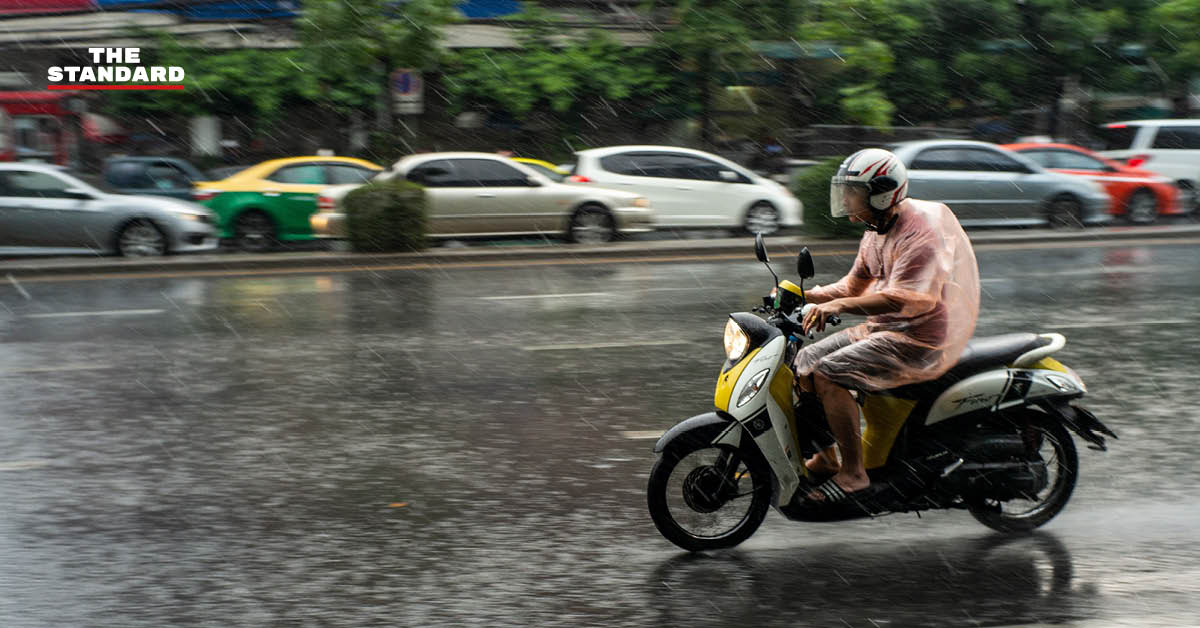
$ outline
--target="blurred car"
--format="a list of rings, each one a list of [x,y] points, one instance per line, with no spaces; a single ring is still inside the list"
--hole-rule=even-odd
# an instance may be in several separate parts
[[[155,256],[164,254],[213,250],[218,246],[214,213],[191,201],[162,197],[122,195],[105,190],[106,185],[99,179],[74,175],[57,166],[27,163],[0,163],[0,246],[86,248],[128,256]]]
[[[1031,226],[1049,223],[1055,226],[1075,226],[1106,223],[1112,220],[1109,210],[1112,200],[1100,185],[1086,179],[1049,171],[1028,158],[990,143],[965,140],[922,140],[895,144],[888,147],[907,165],[909,180],[909,195],[915,198],[946,203],[964,226]]]
[[[610,241],[619,235],[653,230],[654,215],[647,199],[633,193],[594,187],[571,186],[556,182],[524,164],[495,154],[479,153],[424,153],[405,157],[374,180],[385,181],[403,178],[426,187],[431,235],[446,237],[515,235],[520,234],[565,234],[569,240],[582,243],[598,243]],[[343,199],[356,185],[329,187],[321,192],[319,201],[322,211],[311,218],[312,231],[320,237],[345,237]]]
[[[672,227],[730,227],[743,229],[750,233],[772,234],[784,226],[802,224],[802,204],[785,186],[715,155],[692,149],[663,146],[614,146],[579,151],[573,173],[566,181],[573,184],[592,185],[630,191],[649,199],[655,210],[659,226]]]
[[[1181,202],[1185,209],[1192,211],[1200,207],[1200,125],[1200,119],[1161,119],[1115,122],[1101,126],[1099,132],[1104,144],[1099,154],[1107,158],[1124,161],[1131,167],[1150,171],[1169,178],[1181,189]]]
[[[1042,143],[1026,143],[1001,146],[1031,159],[1040,165],[1056,172],[1089,178],[1103,186],[1113,200],[1111,212],[1115,215],[1123,215],[1131,222],[1138,224],[1149,224],[1154,222],[1159,214],[1168,215],[1185,213],[1179,202],[1179,191],[1171,179],[1105,158],[1082,147],[1066,144]]]
[[[172,197],[190,200],[193,182],[208,178],[192,164],[180,158],[128,156],[111,158],[105,161],[101,169],[104,180],[111,188],[123,194],[140,194]]]
[[[361,184],[383,170],[380,166],[361,159],[329,156],[311,156],[270,160],[245,169],[219,181],[195,183],[193,198],[216,212],[221,237],[234,239],[236,246],[244,251],[264,251],[279,241],[304,241],[314,238],[309,223],[310,216],[317,211],[317,194],[329,185],[356,183]]]
[[[208,174],[207,181],[218,181],[227,178],[252,166],[253,165],[238,165],[222,166],[209,169]]]
[[[529,158],[512,158],[512,160],[522,164],[539,173],[553,181],[561,183],[571,172],[549,162],[541,160]]]

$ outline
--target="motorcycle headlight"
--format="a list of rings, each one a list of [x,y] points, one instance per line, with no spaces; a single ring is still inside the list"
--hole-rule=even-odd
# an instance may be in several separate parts
[[[755,375],[749,382],[739,397],[736,406],[740,408],[754,398],[763,387],[770,369],[765,369]]]
[[[749,345],[749,337],[732,318],[727,321],[724,332],[724,346],[727,357],[730,361],[736,362],[744,356]]]

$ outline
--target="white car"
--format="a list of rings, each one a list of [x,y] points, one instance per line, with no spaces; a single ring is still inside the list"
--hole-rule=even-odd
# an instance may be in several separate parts
[[[802,204],[785,186],[720,157],[697,150],[665,146],[616,146],[576,152],[576,163],[568,182],[577,185],[594,185],[629,191],[647,197],[655,208],[659,226],[678,227],[734,227],[753,233],[773,234],[782,227],[802,224]]]
[[[654,227],[655,216],[648,199],[635,193],[599,188],[588,188],[557,183],[525,165],[495,154],[458,152],[454,153],[425,153],[406,157],[375,177],[375,182],[403,178],[426,187],[430,236],[442,237],[495,236],[530,234],[562,234],[575,243],[598,243],[610,241],[618,235],[651,231]],[[324,188],[317,198],[318,212],[309,219],[314,235],[325,238],[346,237],[343,202],[348,193],[360,185],[348,184]]]
[[[1101,126],[1099,130],[1104,143],[1103,151],[1097,151],[1103,156],[1124,161],[1130,166],[1153,172],[1172,179],[1181,191],[1181,204],[1193,207],[1200,205],[1200,119],[1159,119],[1116,122]]]

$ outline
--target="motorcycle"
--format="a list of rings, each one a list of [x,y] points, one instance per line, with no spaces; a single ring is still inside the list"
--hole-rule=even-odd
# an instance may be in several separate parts
[[[771,273],[776,287],[754,311],[729,314],[724,333],[726,359],[716,380],[715,410],[689,418],[669,429],[655,444],[656,459],[648,481],[648,506],[653,522],[664,537],[681,548],[695,552],[734,547],[753,535],[772,506],[787,519],[803,522],[829,522],[932,509],[964,509],[985,526],[1007,533],[1028,532],[1048,522],[1064,508],[1074,489],[1080,464],[1071,431],[1097,451],[1107,451],[1105,438],[1117,435],[1076,402],[1086,394],[1087,386],[1075,372],[1050,356],[1063,348],[1067,340],[1058,333],[1017,333],[972,339],[955,365],[940,378],[883,391],[853,391],[865,429],[862,435],[863,456],[873,487],[862,496],[826,504],[805,497],[824,479],[809,471],[804,461],[834,442],[816,396],[795,394],[791,362],[807,338],[800,321],[807,310],[803,283],[816,275],[809,249],[800,251],[796,267],[801,284],[780,280],[772,268],[761,234],[755,240],[756,257]]]

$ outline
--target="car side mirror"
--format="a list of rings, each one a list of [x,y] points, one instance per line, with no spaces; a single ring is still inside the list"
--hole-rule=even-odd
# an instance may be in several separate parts
[[[765,246],[764,236],[759,232],[755,237],[755,251],[757,260],[763,263],[767,263],[770,261]]]
[[[90,200],[94,198],[92,194],[86,191],[76,188],[71,188],[63,191],[63,197],[78,200]]]
[[[532,187],[541,187],[543,184],[539,181],[537,177],[531,175],[526,177],[526,182],[527,186]]]
[[[797,260],[797,272],[800,277],[804,279],[812,278],[815,274],[814,266],[811,254],[807,246],[800,251]]]
[[[741,179],[738,174],[732,171],[726,170],[721,170],[718,174],[719,178],[723,181],[728,182],[735,182]]]

